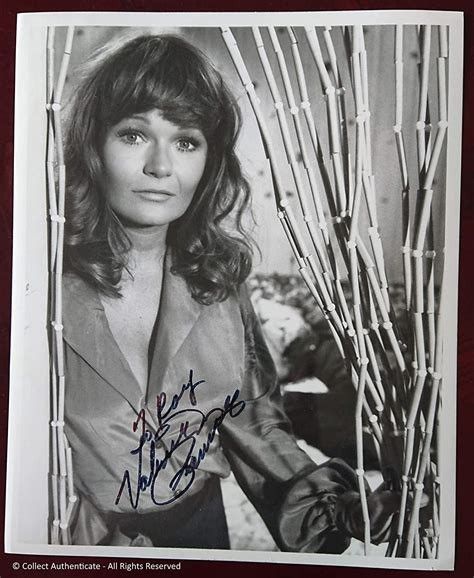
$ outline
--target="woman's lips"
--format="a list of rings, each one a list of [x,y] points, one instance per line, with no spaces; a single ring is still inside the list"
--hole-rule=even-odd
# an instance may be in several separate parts
[[[176,195],[168,190],[160,189],[161,190],[155,189],[144,189],[142,190],[134,190],[133,193],[145,199],[157,202],[163,201],[172,197]]]

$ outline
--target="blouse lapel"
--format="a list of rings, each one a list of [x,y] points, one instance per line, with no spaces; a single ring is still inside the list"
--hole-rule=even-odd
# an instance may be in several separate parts
[[[111,333],[103,307],[96,290],[89,286],[85,281],[74,275],[66,274],[63,279],[63,301],[64,339],[96,372],[124,397],[137,412],[143,405],[143,394],[128,364]]]
[[[150,367],[149,382],[147,396],[149,401],[160,392],[161,385],[164,381],[169,365],[178,352],[182,344],[189,334],[205,306],[196,302],[191,296],[185,280],[181,277],[171,273],[172,258],[169,250],[166,256],[157,326],[156,340]]]
[[[64,294],[63,304],[64,326],[64,338],[68,343],[93,369],[125,398],[137,412],[146,405],[143,393],[128,364],[111,333],[102,304],[96,291],[76,275],[65,275],[63,281]],[[191,298],[186,282],[183,278],[171,273],[171,256],[168,250],[165,262],[155,344],[151,360],[147,396],[151,400],[159,393],[169,365],[193,327],[204,307]]]

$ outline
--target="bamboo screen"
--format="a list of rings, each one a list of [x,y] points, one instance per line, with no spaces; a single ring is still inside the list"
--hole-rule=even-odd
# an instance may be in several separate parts
[[[435,269],[443,269],[443,255],[435,255],[432,202],[435,193],[433,185],[444,146],[447,124],[448,27],[419,26],[419,86],[417,103],[404,101],[404,26],[397,25],[394,32],[394,87],[396,98],[393,116],[394,149],[399,158],[403,245],[399,255],[404,275],[406,331],[402,330],[392,305],[377,210],[377,186],[372,158],[372,135],[378,119],[371,117],[370,98],[371,81],[363,27],[285,29],[290,49],[284,54],[277,30],[253,28],[253,36],[276,113],[281,138],[274,140],[241,51],[230,28],[222,28],[222,34],[256,118],[273,179],[277,213],[306,285],[327,321],[357,391],[355,422],[357,445],[357,473],[365,527],[365,551],[370,543],[370,522],[364,486],[363,425],[368,424],[378,452],[380,467],[388,486],[401,492],[400,512],[394,523],[386,556],[436,557],[439,540],[439,461],[435,445],[439,411],[442,362],[442,288],[435,288]],[[299,48],[304,42],[309,46],[320,83],[316,91],[307,82],[308,70],[303,66]],[[407,131],[415,131],[417,145],[416,172],[419,180],[413,185],[409,180],[411,158],[406,156],[405,141]],[[327,123],[311,114],[311,98],[325,99]],[[415,105],[418,111],[416,126],[406,127],[402,121],[405,110]],[[290,171],[297,202],[283,185],[283,171]],[[437,78],[429,76],[435,34]],[[333,38],[342,35],[345,52],[336,54]],[[344,85],[340,71],[343,65],[350,70],[350,85]],[[284,149],[288,165],[277,162],[277,147]],[[329,131],[327,151],[321,145],[321,128]],[[364,232],[358,223],[365,209],[369,225]],[[430,507],[420,509],[424,491],[430,496]],[[356,115],[352,120],[347,113],[349,100]],[[349,297],[343,290],[345,283],[350,286]],[[415,211],[410,201],[416,196]],[[438,99],[433,107],[433,91]],[[269,53],[276,55],[271,64]]]

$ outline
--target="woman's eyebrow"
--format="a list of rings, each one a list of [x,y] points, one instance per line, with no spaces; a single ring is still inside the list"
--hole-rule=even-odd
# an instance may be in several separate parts
[[[178,130],[180,133],[193,135],[196,136],[205,138],[203,133],[202,130],[196,127],[186,126],[182,126],[184,127],[179,127]]]
[[[132,120],[140,121],[148,125],[151,125],[151,121],[146,115],[138,114],[132,114],[122,119],[123,123],[124,122]],[[181,125],[174,123],[177,129],[177,130],[185,132],[186,131],[192,131],[197,132],[203,134],[201,129],[197,126],[186,124]]]
[[[150,121],[147,116],[142,115],[138,114],[133,114],[129,116],[124,118],[123,120],[125,121],[130,120],[136,120],[141,121],[146,124],[149,125],[150,123]]]

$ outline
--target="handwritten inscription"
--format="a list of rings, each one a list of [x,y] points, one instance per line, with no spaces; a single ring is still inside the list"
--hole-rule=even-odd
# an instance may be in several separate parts
[[[245,401],[238,399],[241,392],[237,389],[225,398],[222,407],[214,407],[205,413],[199,409],[196,389],[203,384],[205,380],[194,381],[192,368],[187,383],[182,385],[181,389],[169,399],[164,392],[158,395],[156,401],[156,414],[158,425],[157,431],[152,431],[146,422],[144,408],[140,412],[132,427],[134,432],[140,429],[140,436],[138,446],[132,450],[131,454],[136,456],[136,473],[132,474],[127,468],[124,473],[115,501],[116,506],[120,501],[124,492],[134,510],[138,507],[140,496],[147,491],[154,504],[158,506],[172,503],[189,490],[195,479],[196,471],[205,459],[214,440],[219,427],[226,418],[236,418],[245,408]],[[169,479],[164,480],[164,472],[172,455],[179,449],[184,458],[180,466]],[[166,488],[166,497],[159,497],[155,491],[155,485],[163,481],[159,488],[163,495],[163,484]],[[179,409],[184,397],[192,407]],[[199,436],[204,429],[204,441],[198,441]]]

